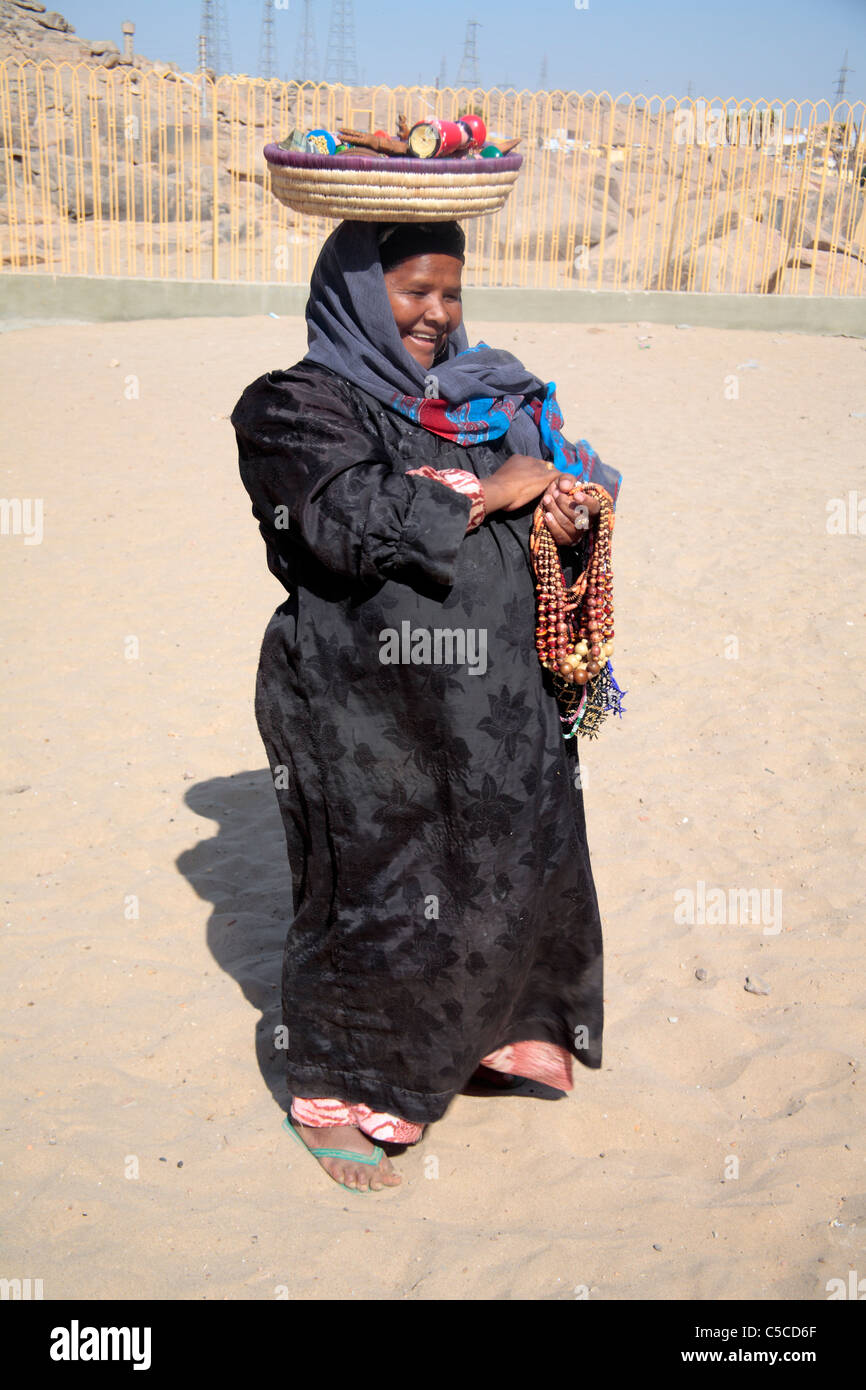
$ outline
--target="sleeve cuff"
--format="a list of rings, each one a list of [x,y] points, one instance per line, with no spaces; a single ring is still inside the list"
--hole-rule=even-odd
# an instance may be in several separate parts
[[[466,528],[467,533],[476,529],[483,523],[486,512],[482,481],[469,471],[454,469],[436,470],[426,465],[418,469],[408,470],[407,476],[423,476],[443,484],[457,492],[470,497],[472,503]]]
[[[407,474],[400,477],[403,486],[410,489],[407,508],[400,519],[398,533],[394,529],[395,515],[370,515],[362,546],[362,578],[390,577],[413,572],[419,573],[438,584],[449,587],[454,583],[458,555],[465,535],[472,503],[470,497],[447,487],[431,487],[426,478],[409,478]]]

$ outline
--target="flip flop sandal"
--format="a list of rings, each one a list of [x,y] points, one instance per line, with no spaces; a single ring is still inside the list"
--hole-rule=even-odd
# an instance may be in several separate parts
[[[286,1116],[283,1121],[283,1127],[303,1146],[306,1151],[315,1157],[338,1157],[357,1163],[373,1167],[377,1166],[384,1153],[380,1146],[375,1144],[373,1154],[369,1156],[365,1156],[358,1153],[339,1149],[327,1148],[319,1148],[311,1149]],[[364,1189],[357,1187],[352,1187],[339,1181],[340,1186],[351,1192],[366,1195],[370,1195],[371,1189]]]

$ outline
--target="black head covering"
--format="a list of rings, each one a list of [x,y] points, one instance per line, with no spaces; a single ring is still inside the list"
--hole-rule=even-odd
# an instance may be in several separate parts
[[[465,236],[457,221],[434,223],[409,223],[381,224],[378,233],[379,253],[383,273],[401,261],[414,256],[437,254],[449,255],[463,262],[465,258]]]

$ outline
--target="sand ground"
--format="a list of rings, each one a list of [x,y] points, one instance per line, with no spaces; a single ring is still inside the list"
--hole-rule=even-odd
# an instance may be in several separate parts
[[[302,322],[263,317],[27,327],[0,336],[5,428],[4,497],[44,500],[42,543],[3,533],[6,763],[0,783],[6,830],[2,1203],[3,1275],[44,1279],[44,1297],[215,1299],[825,1299],[827,1280],[865,1271],[863,923],[866,537],[847,521],[834,531],[832,498],[866,511],[866,340],[639,325],[469,325],[471,336],[511,349],[558,388],[570,438],[585,437],[625,475],[614,546],[619,681],[629,689],[627,718],[583,751],[590,842],[606,931],[607,1054],[598,1073],[578,1067],[572,1095],[463,1096],[397,1163],[406,1180],[399,1190],[361,1197],[341,1190],[280,1129],[286,1093],[272,1043],[289,879],[275,804],[251,708],[259,639],[280,596],[238,478],[230,411],[246,383],[303,355]],[[681,920],[702,890],[764,890],[764,919]],[[771,992],[746,992],[746,977],[758,975]]]

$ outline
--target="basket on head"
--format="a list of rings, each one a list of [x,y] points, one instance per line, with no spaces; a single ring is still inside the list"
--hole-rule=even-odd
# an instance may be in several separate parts
[[[271,142],[263,149],[271,174],[271,190],[280,202],[295,211],[340,220],[379,221],[415,221],[458,220],[495,212],[502,207],[515,182],[523,157],[513,153],[497,158],[428,159],[347,155],[329,156],[285,149]]]

